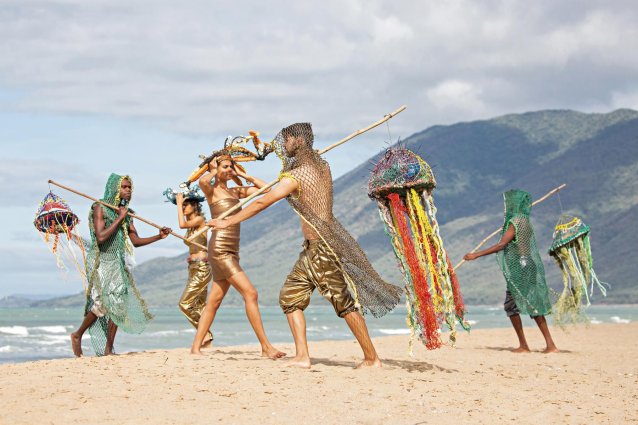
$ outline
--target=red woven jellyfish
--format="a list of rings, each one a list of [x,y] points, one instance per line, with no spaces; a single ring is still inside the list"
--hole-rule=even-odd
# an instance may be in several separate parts
[[[65,260],[72,262],[82,277],[83,282],[87,281],[84,268],[85,258],[85,252],[84,243],[77,230],[76,226],[79,222],[78,218],[72,211],[68,205],[61,197],[49,192],[40,203],[34,221],[34,225],[40,233],[52,254],[55,256],[57,266],[62,270],[66,271]],[[75,248],[73,244],[78,247],[81,254],[82,260],[80,260]]]

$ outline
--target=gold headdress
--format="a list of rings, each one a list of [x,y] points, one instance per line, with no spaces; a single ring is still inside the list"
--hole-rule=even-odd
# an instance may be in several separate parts
[[[226,137],[223,149],[217,150],[208,156],[200,155],[203,162],[192,172],[187,181],[181,184],[182,187],[189,187],[191,183],[196,181],[208,170],[210,162],[214,160],[219,161],[223,159],[230,160],[243,172],[245,172],[244,168],[238,163],[259,160],[264,160],[273,150],[270,143],[262,142],[259,138],[259,133],[255,131],[249,131],[249,136]],[[253,152],[244,146],[251,140],[257,152]],[[232,179],[239,185],[242,185],[241,181],[236,176]]]

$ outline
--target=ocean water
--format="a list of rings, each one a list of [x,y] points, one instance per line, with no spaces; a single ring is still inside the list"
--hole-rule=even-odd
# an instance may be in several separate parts
[[[7,363],[72,357],[69,334],[79,326],[83,313],[82,308],[58,308],[54,309],[30,308],[26,309],[0,309],[0,363]],[[115,342],[115,350],[119,353],[156,349],[189,348],[195,333],[178,308],[156,308],[151,310],[155,317],[143,334],[135,335],[119,332]],[[213,328],[216,346],[226,346],[244,344],[257,344],[257,340],[246,318],[243,307],[222,306],[217,315]],[[331,339],[336,340],[353,338],[345,322],[337,317],[329,305],[312,305],[306,310],[307,334],[310,341]],[[588,314],[593,326],[602,323],[614,323],[623,324],[638,321],[638,305],[605,306],[605,305],[589,307]],[[409,334],[405,319],[406,309],[399,307],[381,319],[365,316],[372,337],[390,335]],[[474,329],[506,327],[512,326],[500,306],[469,306],[467,317]],[[261,312],[267,334],[273,343],[292,342],[288,324],[279,307],[261,306]],[[86,355],[93,355],[88,333],[84,336],[83,349]],[[525,326],[534,326],[533,321],[528,317],[523,317]]]

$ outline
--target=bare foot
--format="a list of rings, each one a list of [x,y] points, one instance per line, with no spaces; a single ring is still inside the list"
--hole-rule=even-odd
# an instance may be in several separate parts
[[[530,353],[530,352],[529,348],[525,347],[518,347],[518,348],[511,350],[514,353]]]
[[[545,354],[558,353],[560,352],[557,347],[553,346],[554,347],[548,347],[544,350],[541,352]]]
[[[275,360],[282,358],[286,356],[286,353],[282,352],[278,350],[272,346],[268,347],[270,348],[262,349],[262,353],[261,355],[262,357],[266,357],[270,359]]]
[[[195,350],[191,349],[190,354],[196,356],[203,356],[203,353],[199,350]]]
[[[355,367],[355,369],[372,368],[378,368],[382,367],[382,365],[379,358],[377,358],[373,360],[364,360]]]
[[[288,360],[285,364],[286,367],[293,367],[309,369],[311,368],[311,363],[309,358],[307,357],[295,357],[293,358]]]
[[[80,358],[83,354],[81,344],[81,339],[76,333],[72,333],[70,336],[72,345],[72,349],[75,356]]]

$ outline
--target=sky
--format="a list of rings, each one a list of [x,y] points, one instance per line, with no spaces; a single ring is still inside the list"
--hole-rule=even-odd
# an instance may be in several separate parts
[[[32,223],[39,202],[49,190],[49,178],[100,198],[109,173],[132,174],[135,187],[132,206],[145,218],[177,228],[175,207],[162,201],[162,191],[168,187],[177,187],[200,162],[198,156],[220,148],[226,136],[256,130],[268,141],[284,126],[297,121],[313,122],[317,147],[324,147],[405,104],[409,108],[391,122],[327,154],[335,178],[362,163],[391,143],[433,125],[485,119],[499,115],[545,109],[573,109],[585,112],[606,112],[620,108],[638,109],[638,56],[636,52],[638,5],[633,1],[429,1],[407,2],[338,0],[291,2],[285,1],[57,0],[0,0],[0,181],[4,193],[0,209],[0,297],[12,294],[66,294],[81,291],[82,285],[74,271],[61,276],[50,253]],[[137,263],[156,257],[179,255],[186,250],[181,240],[170,238],[136,250]],[[86,221],[90,201],[53,187],[54,192],[64,197],[82,221],[80,231],[87,236]],[[262,163],[249,165],[249,172],[269,181],[277,175],[280,163],[274,156]],[[154,235],[156,230],[140,223],[137,227],[142,236]]]

